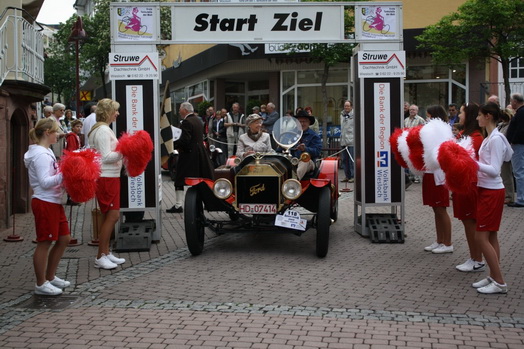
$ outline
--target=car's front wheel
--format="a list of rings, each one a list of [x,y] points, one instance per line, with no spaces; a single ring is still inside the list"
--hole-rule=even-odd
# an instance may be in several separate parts
[[[184,213],[184,221],[186,238],[188,249],[193,256],[201,255],[204,245],[204,231],[205,227],[204,222],[203,204],[198,190],[194,187],[190,187],[187,191],[185,198]]]
[[[331,211],[330,202],[331,193],[330,192],[330,188],[327,186],[321,189],[319,197],[319,201],[317,213],[317,226],[316,249],[316,253],[318,257],[322,258],[326,256],[328,251],[329,243],[329,232],[331,223],[331,219],[330,215]]]

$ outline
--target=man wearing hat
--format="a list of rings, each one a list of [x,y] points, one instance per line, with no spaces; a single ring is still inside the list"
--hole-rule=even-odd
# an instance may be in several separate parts
[[[315,160],[321,156],[322,144],[322,140],[319,135],[310,128],[310,125],[315,122],[315,118],[311,116],[305,111],[301,109],[296,116],[301,125],[303,133],[298,145],[291,152],[294,157],[300,158],[301,154],[305,152],[309,153],[311,158],[308,162],[300,161],[297,170],[297,175],[299,180],[302,179],[305,174],[315,169]]]

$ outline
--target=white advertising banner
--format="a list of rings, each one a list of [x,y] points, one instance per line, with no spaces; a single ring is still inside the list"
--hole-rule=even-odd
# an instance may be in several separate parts
[[[390,83],[379,82],[374,84],[374,109],[375,141],[374,150],[376,155],[375,168],[375,203],[391,203],[391,168],[390,164],[391,152],[389,140],[390,130],[391,109],[390,102],[391,97],[390,92]]]
[[[358,51],[358,77],[360,78],[393,77],[398,78],[406,76],[405,51]]]
[[[144,129],[144,109],[143,102],[144,98],[143,93],[143,86],[139,85],[128,85],[126,88],[126,104],[127,116],[126,114],[128,128],[127,132],[131,134]],[[128,177],[128,192],[129,208],[146,208],[145,189],[145,172],[136,177]]]
[[[113,20],[115,21],[114,28],[118,28],[114,41],[153,41],[157,39],[156,26],[157,18],[155,8],[151,6],[125,6],[116,8],[116,15]]]
[[[377,6],[358,6],[355,16],[359,16],[357,23],[361,23],[361,27],[357,27],[357,39],[370,40],[387,40],[398,39],[400,36],[399,28],[400,16],[399,6],[393,6],[379,5]]]
[[[159,60],[157,52],[150,52],[148,53],[109,53],[109,76],[110,80],[160,80]]]
[[[223,43],[239,42],[246,43],[256,43],[283,42],[323,42],[343,40],[344,16],[343,6],[320,6],[313,4],[307,4],[278,6],[279,4],[270,4],[272,6],[239,4],[227,4],[208,6],[203,3],[180,6],[172,11],[172,25],[173,35],[172,40],[181,43],[206,43],[210,42]]]

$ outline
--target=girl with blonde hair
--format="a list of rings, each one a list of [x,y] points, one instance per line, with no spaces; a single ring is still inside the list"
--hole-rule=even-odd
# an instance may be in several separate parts
[[[96,110],[96,122],[91,129],[88,136],[88,140],[90,147],[96,150],[101,156],[101,175],[97,183],[96,197],[102,214],[102,221],[99,233],[99,243],[97,256],[94,265],[95,267],[110,270],[125,262],[125,259],[114,256],[109,250],[111,234],[115,225],[118,221],[120,217],[120,176],[122,165],[122,154],[115,151],[118,141],[113,131],[108,125],[114,122],[119,114],[118,110],[121,105],[117,102],[107,98],[99,101]]]
[[[58,171],[57,160],[50,146],[57,143],[59,126],[52,118],[46,118],[38,121],[36,125],[29,133],[30,139],[36,144],[32,144],[24,155],[24,163],[28,170],[30,184],[33,190],[31,205],[35,221],[37,245],[33,257],[34,270],[36,277],[35,294],[54,296],[63,293],[62,289],[69,286],[71,282],[58,278],[55,274],[59,263],[70,240],[70,232],[64,209],[61,203],[63,194],[62,179],[62,174]]]

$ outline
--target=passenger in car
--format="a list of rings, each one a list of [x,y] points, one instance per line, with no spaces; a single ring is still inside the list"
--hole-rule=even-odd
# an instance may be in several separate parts
[[[247,132],[241,135],[239,138],[237,146],[237,157],[243,158],[255,153],[265,153],[274,152],[271,146],[270,136],[268,133],[262,132],[262,127],[263,117],[258,114],[251,114],[246,119],[247,129],[246,127]]]

